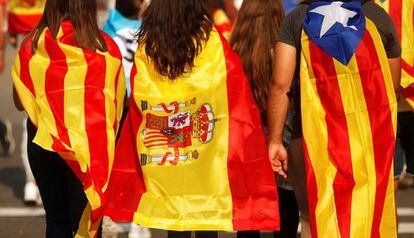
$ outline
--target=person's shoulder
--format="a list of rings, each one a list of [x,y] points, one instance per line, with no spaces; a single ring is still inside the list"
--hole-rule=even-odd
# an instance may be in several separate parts
[[[366,17],[370,19],[372,21],[378,26],[378,25],[383,26],[390,26],[388,25],[392,23],[392,20],[389,14],[380,6],[376,3],[372,1],[369,1],[362,5],[362,10]]]
[[[286,16],[287,19],[291,19],[297,21],[301,19],[303,19],[306,14],[308,8],[308,4],[303,3],[299,5]]]
[[[108,49],[108,51],[112,56],[117,58],[121,60],[122,60],[122,55],[120,51],[118,46],[112,37],[111,37],[106,33],[103,31],[101,31],[101,35],[102,35],[104,39]]]

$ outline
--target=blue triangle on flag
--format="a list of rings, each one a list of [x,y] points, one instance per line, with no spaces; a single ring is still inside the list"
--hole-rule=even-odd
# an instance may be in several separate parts
[[[304,32],[308,35],[309,39],[325,52],[343,64],[348,65],[359,45],[365,32],[366,24],[365,16],[362,14],[360,2],[353,2],[321,1],[309,5],[308,11],[304,21]]]

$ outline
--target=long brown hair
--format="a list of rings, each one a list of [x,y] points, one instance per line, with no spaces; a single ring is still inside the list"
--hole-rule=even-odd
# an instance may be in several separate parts
[[[231,36],[230,44],[239,55],[244,67],[245,72],[249,80],[254,97],[262,113],[266,111],[267,98],[268,94],[268,88],[271,81],[273,64],[272,63],[273,58],[272,51],[276,43],[277,32],[284,17],[284,12],[282,4],[280,0],[244,0]]]
[[[145,51],[147,56],[153,61],[155,69],[158,73],[173,80],[184,74],[189,73],[194,66],[194,60],[201,52],[204,43],[208,41],[213,24],[204,5],[204,0],[152,0],[150,4],[143,15],[142,24],[137,36],[139,45],[145,45]]]
[[[99,29],[97,21],[97,4],[96,0],[47,0],[45,6],[43,15],[40,21],[33,31],[28,35],[26,39],[33,37],[32,48],[33,53],[37,49],[38,41],[44,29],[48,28],[52,36],[56,39],[62,21],[69,20],[73,24],[75,39],[78,47],[85,49],[107,51],[108,49],[105,41]]]

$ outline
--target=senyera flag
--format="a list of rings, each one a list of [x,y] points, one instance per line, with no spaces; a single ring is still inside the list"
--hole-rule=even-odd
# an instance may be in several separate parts
[[[31,31],[41,18],[46,0],[10,0],[9,4],[8,19],[8,32],[11,34],[26,34]]]
[[[215,24],[215,26],[219,32],[221,32],[226,39],[229,40],[233,28],[233,24],[231,20],[227,14],[223,9],[217,8],[218,9],[214,10],[212,17]]]
[[[390,15],[394,23],[401,43],[402,49],[402,79],[401,77],[402,94],[407,100],[413,109],[414,107],[414,39],[414,0],[377,0],[376,2],[386,10]]]
[[[301,69],[300,79],[304,146],[306,161],[309,207],[312,233],[312,237],[358,237],[389,238],[397,236],[392,165],[395,145],[397,103],[387,56],[379,33],[374,23],[364,16],[360,9],[360,3],[326,2],[319,2],[310,5],[304,23],[304,30],[302,34]]]
[[[195,61],[195,66],[189,74],[173,80],[160,76],[146,55],[144,46],[140,46],[137,52],[132,77],[132,94],[130,102],[130,109],[117,146],[113,172],[108,190],[108,202],[106,212],[114,221],[133,221],[146,227],[170,230],[279,230],[278,199],[274,176],[268,157],[265,137],[258,110],[251,93],[239,59],[222,36],[214,29],[211,33],[209,40]]]
[[[72,24],[66,20],[62,25],[55,40],[48,29],[44,30],[38,42],[38,48],[32,54],[31,45],[31,39],[22,44],[16,59],[12,74],[14,85],[26,112],[37,129],[36,136],[34,142],[43,148],[60,154],[83,184],[86,196],[89,202],[83,214],[78,233],[79,237],[95,237],[101,220],[105,203],[104,192],[107,187],[114,158],[116,133],[122,113],[125,91],[125,80],[122,72],[121,55],[115,43],[108,36],[104,35],[109,49],[108,53],[81,49],[76,46]]]

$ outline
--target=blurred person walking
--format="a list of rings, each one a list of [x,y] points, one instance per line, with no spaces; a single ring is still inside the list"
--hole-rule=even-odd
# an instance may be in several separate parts
[[[239,56],[241,60],[255,100],[259,108],[263,125],[266,129],[267,121],[267,112],[268,90],[272,79],[274,48],[279,27],[284,17],[284,12],[282,3],[278,0],[244,0],[239,12],[230,40],[230,44]],[[293,192],[280,188],[279,191],[279,201],[281,224],[280,237],[295,237],[298,225],[298,218],[294,218],[298,216],[297,206],[293,196],[288,194]],[[249,232],[238,232],[237,238],[249,238],[260,237],[260,231],[251,231]]]
[[[394,200],[392,176],[392,160],[394,152],[396,113],[397,108],[394,88],[398,89],[400,74],[400,59],[401,51],[396,31],[390,17],[375,3],[368,1],[357,2],[306,1],[288,15],[283,22],[279,32],[275,52],[274,78],[269,95],[268,118],[270,146],[270,154],[275,171],[284,176],[288,176],[293,186],[301,213],[302,237],[333,237],[396,237]],[[289,101],[293,101],[294,128],[289,159],[282,141],[283,130],[289,109]]]
[[[11,155],[14,151],[15,147],[14,137],[12,131],[12,123],[8,120],[0,120],[0,138],[1,154],[7,156]],[[5,65],[5,28],[6,10],[7,4],[6,0],[0,0],[0,73],[2,73],[4,69]]]
[[[132,91],[130,101],[130,109],[117,146],[113,177],[108,188],[110,202],[105,213],[114,220],[132,220],[146,227],[169,230],[168,237],[191,237],[194,230],[197,237],[218,237],[216,230],[230,231],[235,230],[277,230],[279,226],[278,207],[276,186],[267,153],[265,138],[259,112],[251,94],[250,89],[237,55],[215,28],[203,0],[152,0],[144,14],[141,28],[138,34],[138,46],[131,81]]]
[[[105,205],[104,192],[111,174],[114,155],[116,133],[122,113],[125,90],[124,74],[118,74],[122,69],[122,57],[114,41],[100,31],[97,24],[97,1],[54,0],[46,2],[44,14],[35,29],[26,37],[21,46],[12,71],[15,105],[20,110],[25,110],[29,118],[27,123],[28,139],[28,152],[30,165],[39,188],[46,214],[46,237],[53,238],[74,237],[74,235],[84,237],[99,237],[102,210]]]

